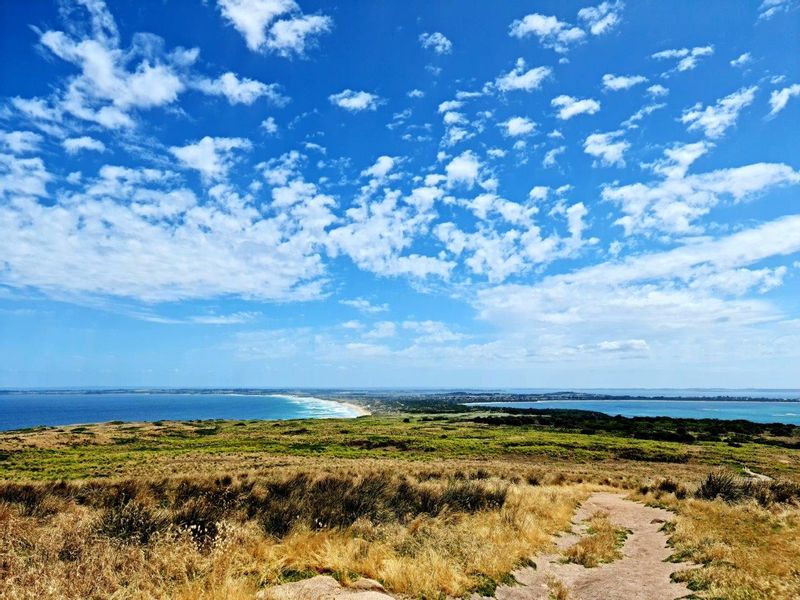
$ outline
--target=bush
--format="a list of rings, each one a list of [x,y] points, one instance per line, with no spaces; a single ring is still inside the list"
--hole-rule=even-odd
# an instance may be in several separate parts
[[[720,498],[727,502],[732,503],[749,500],[754,500],[764,507],[774,504],[784,504],[800,502],[800,485],[792,482],[770,480],[766,481],[758,481],[739,479],[729,473],[718,471],[709,474],[699,487],[695,495],[699,499],[710,500]]]
[[[437,515],[445,510],[472,512],[503,506],[506,496],[506,488],[497,489],[477,481],[464,480],[450,480],[444,485],[418,483],[410,479],[396,477],[388,473],[375,473],[361,478],[342,475],[330,475],[314,480],[303,474],[278,482],[268,483],[264,496],[254,495],[248,507],[248,516],[258,519],[265,532],[281,538],[299,523],[314,529],[329,528],[346,528],[362,518],[376,523],[412,519],[421,514]]]
[[[696,493],[696,497],[705,500],[712,500],[717,498],[721,498],[727,502],[735,502],[741,498],[741,486],[737,483],[736,479],[732,474],[722,471],[716,471],[708,474],[706,478],[699,487]]]
[[[164,521],[140,501],[132,500],[125,503],[112,506],[104,510],[97,525],[97,529],[100,534],[126,542],[133,542],[141,544],[147,544],[155,533],[164,527]]]

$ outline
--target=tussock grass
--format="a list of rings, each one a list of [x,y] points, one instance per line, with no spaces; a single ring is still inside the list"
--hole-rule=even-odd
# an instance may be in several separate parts
[[[595,567],[602,563],[609,563],[622,557],[621,548],[629,534],[627,530],[615,526],[610,522],[606,513],[598,512],[591,516],[587,523],[587,535],[565,550],[563,554],[567,561],[583,565],[588,568]]]
[[[715,471],[710,473],[701,483],[696,492],[696,498],[711,500],[718,498],[730,503],[754,500],[763,506],[769,506],[773,504],[800,503],[800,484],[787,481],[769,481],[738,478],[731,473],[724,471]]]
[[[659,488],[658,484],[641,487],[644,501],[671,509],[677,514],[674,523],[667,528],[671,535],[669,542],[674,549],[673,560],[695,562],[699,567],[674,573],[675,580],[685,581],[698,598],[737,600],[795,600],[800,597],[800,506],[795,483],[783,481],[758,481],[740,478],[728,471],[714,470],[698,483],[695,493],[684,496]]]
[[[5,483],[0,486],[0,536],[9,542],[0,552],[0,597],[19,598],[209,598],[246,598],[261,587],[317,573],[330,573],[346,584],[360,576],[375,578],[393,592],[420,598],[439,598],[442,594],[460,596],[473,590],[486,591],[509,579],[509,573],[523,561],[547,548],[553,534],[567,527],[578,502],[589,493],[587,486],[532,485],[503,478],[487,470],[457,470],[419,478],[374,469],[359,473],[346,468],[335,472],[296,472],[268,478],[251,476],[79,482],[39,485]],[[31,510],[49,504],[48,511]]]

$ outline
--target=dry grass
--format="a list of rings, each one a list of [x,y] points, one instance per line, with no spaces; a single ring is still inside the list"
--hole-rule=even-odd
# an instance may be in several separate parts
[[[677,558],[695,562],[704,566],[678,574],[679,578],[688,582],[701,598],[724,598],[730,600],[795,600],[800,597],[800,509],[796,506],[782,506],[762,507],[752,500],[734,505],[718,500],[711,502],[692,499],[679,504],[675,530],[671,540]]]
[[[585,567],[595,567],[602,563],[609,563],[622,557],[620,550],[629,532],[624,529],[616,527],[610,522],[606,513],[598,512],[591,516],[587,521],[587,535],[565,550],[563,554],[567,561],[583,565]]]
[[[377,579],[392,591],[420,598],[439,598],[443,593],[455,596],[501,581],[522,561],[548,548],[553,534],[568,527],[573,510],[590,489],[586,485],[556,486],[512,482],[485,471],[437,478],[398,476],[380,470],[356,475],[346,469],[338,473],[296,473],[275,479],[175,480],[96,482],[34,486],[2,484],[0,508],[0,598],[251,598],[259,587],[317,573],[330,573],[346,583],[360,575]]]

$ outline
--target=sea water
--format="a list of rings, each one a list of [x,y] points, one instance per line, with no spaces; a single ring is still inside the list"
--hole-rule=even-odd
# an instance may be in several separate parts
[[[118,421],[132,422],[170,420],[237,419],[268,419],[273,420],[334,417],[345,418],[358,416],[359,412],[352,407],[338,402],[297,396],[214,393],[148,393],[56,392],[2,392],[0,396],[0,430],[20,429],[44,425],[53,426]]]

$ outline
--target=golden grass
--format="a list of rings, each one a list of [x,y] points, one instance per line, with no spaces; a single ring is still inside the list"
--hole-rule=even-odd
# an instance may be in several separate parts
[[[800,507],[787,505],[764,508],[752,501],[732,505],[719,500],[711,502],[693,499],[682,502],[671,502],[678,514],[671,542],[675,549],[676,557],[703,565],[703,567],[679,573],[676,577],[688,582],[700,598],[724,598],[728,600],[797,600],[800,596]]]
[[[37,505],[35,514],[24,516],[21,504],[0,503],[0,537],[5,541],[0,552],[0,598],[37,598],[108,598],[123,599],[163,598],[192,599],[251,598],[258,589],[293,577],[330,572],[346,584],[361,575],[381,581],[390,591],[418,598],[439,598],[442,594],[460,596],[488,581],[500,581],[521,562],[550,547],[552,535],[567,528],[576,506],[590,492],[590,485],[533,486],[523,482],[513,483],[482,473],[479,485],[488,492],[496,488],[505,490],[504,504],[473,512],[447,509],[437,514],[421,514],[377,522],[362,517],[346,527],[317,529],[301,522],[282,537],[269,536],[255,520],[227,515],[218,525],[217,535],[211,544],[199,544],[191,529],[170,526],[158,531],[144,543],[116,540],[98,532],[98,524],[105,509],[78,504],[70,500],[51,495]],[[449,480],[425,480],[418,485],[445,490]],[[168,509],[153,508],[157,517]]]
[[[626,530],[615,526],[609,521],[607,513],[597,512],[587,520],[587,535],[565,550],[563,554],[566,560],[589,568],[597,566],[602,563],[609,563],[622,557],[620,550],[628,534]]]

